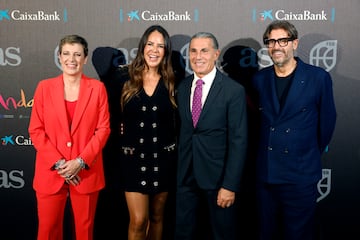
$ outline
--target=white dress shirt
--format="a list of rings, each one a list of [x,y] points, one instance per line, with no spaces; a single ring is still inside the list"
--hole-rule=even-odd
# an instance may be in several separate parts
[[[202,89],[202,99],[201,101],[203,107],[205,102],[216,74],[216,72],[217,70],[215,66],[212,71],[201,79],[205,82],[204,83]],[[192,110],[192,101],[196,85],[196,81],[199,79],[200,79],[194,72],[194,78],[192,82],[190,100],[190,110]]]

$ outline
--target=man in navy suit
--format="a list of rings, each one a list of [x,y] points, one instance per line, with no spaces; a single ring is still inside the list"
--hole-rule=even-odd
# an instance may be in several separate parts
[[[236,227],[235,195],[239,190],[242,171],[246,155],[247,143],[247,121],[245,92],[242,86],[219,71],[215,65],[220,53],[217,40],[211,33],[199,32],[190,39],[189,52],[190,63],[194,73],[183,80],[179,83],[177,95],[179,115],[181,120],[178,150],[179,154],[177,174],[176,213],[176,222],[175,239],[182,240],[195,239],[198,205],[206,205],[209,215],[212,237],[216,240],[229,240],[236,239]],[[202,109],[198,122],[194,124],[192,118],[193,98],[197,79],[202,79]]]
[[[254,76],[253,83],[259,95],[259,109],[261,113],[261,120],[260,139],[257,157],[257,195],[260,225],[260,240],[272,239],[299,240],[309,240],[314,238],[314,216],[316,207],[317,191],[317,182],[322,178],[321,156],[331,139],[335,127],[336,115],[332,86],[332,80],[329,73],[321,68],[307,64],[294,55],[299,43],[297,29],[287,21],[274,21],[268,26],[263,35],[264,44],[268,47],[268,53],[274,64],[261,70]]]

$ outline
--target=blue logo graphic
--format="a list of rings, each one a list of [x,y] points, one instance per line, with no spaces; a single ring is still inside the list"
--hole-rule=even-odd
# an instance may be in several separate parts
[[[194,9],[194,22],[198,22],[199,20],[199,10],[198,9]]]
[[[274,10],[264,10],[264,11],[260,13],[261,18],[259,18],[263,21],[266,21],[268,19],[272,21],[273,20],[274,20],[273,16],[272,15],[272,11]]]
[[[134,11],[130,11],[127,15],[128,15],[128,21],[130,22],[134,20],[136,20],[140,21],[140,16],[139,18],[138,13],[139,11],[137,10],[132,10]]]
[[[10,144],[15,145],[14,141],[12,139],[13,135],[9,136],[6,136],[1,138],[2,145],[5,145]]]
[[[138,14],[139,12],[139,10],[133,10],[127,13],[127,21],[130,22],[134,20],[136,20],[140,21],[140,18]],[[124,22],[124,16],[123,9],[120,9],[119,14],[119,20],[121,23]]]
[[[65,7],[63,14],[63,18],[64,22],[67,22],[68,21],[68,17],[67,10]]]
[[[335,12],[336,12],[334,7],[333,9],[332,7],[331,12],[331,22],[334,22],[335,20],[335,14],[336,16]]]
[[[2,21],[4,19],[10,20],[10,18],[8,12],[10,10],[7,9],[5,10],[0,10],[0,21]]]

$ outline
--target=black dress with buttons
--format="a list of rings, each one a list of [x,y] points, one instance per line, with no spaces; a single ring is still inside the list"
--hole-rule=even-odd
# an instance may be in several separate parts
[[[152,96],[147,95],[143,89],[125,105],[122,114],[123,131],[121,135],[121,165],[124,188],[125,191],[152,194],[167,191],[169,191],[172,185],[175,172],[176,160],[176,133],[174,121],[175,121],[175,110],[170,101],[168,92],[162,80],[160,80]]]

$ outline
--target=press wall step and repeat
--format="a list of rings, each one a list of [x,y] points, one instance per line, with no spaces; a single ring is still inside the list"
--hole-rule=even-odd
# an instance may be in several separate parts
[[[323,177],[318,184],[319,196],[318,200],[317,227],[318,239],[358,239],[360,235],[360,113],[360,33],[360,0],[337,1],[333,0],[314,1],[280,0],[254,1],[242,0],[146,0],[108,0],[104,1],[90,0],[46,0],[19,1],[1,0],[0,5],[0,216],[0,239],[9,240],[36,239],[37,219],[35,195],[31,185],[34,172],[35,151],[27,130],[33,102],[34,89],[40,80],[58,75],[61,71],[57,58],[58,42],[64,35],[77,34],[86,38],[89,44],[89,59],[85,67],[85,75],[100,79],[92,63],[92,53],[98,47],[110,47],[121,50],[123,63],[130,63],[136,55],[138,42],[145,29],[150,25],[159,24],[166,28],[171,36],[177,73],[185,76],[192,73],[189,65],[188,48],[189,39],[195,33],[201,31],[212,32],[218,39],[222,51],[218,64],[219,69],[247,87],[253,73],[259,69],[273,64],[262,43],[262,35],[267,25],[273,20],[282,19],[291,21],[299,31],[299,47],[296,54],[305,62],[322,67],[332,75],[338,117],[334,136],[323,158]],[[126,239],[128,219],[126,204],[116,181],[118,161],[111,153],[106,152],[104,162],[107,185],[100,195],[95,226],[95,239]],[[255,239],[256,231],[254,184],[254,159],[250,153],[244,176],[243,189],[238,198],[241,206],[239,212],[240,219],[239,228],[246,239]],[[171,239],[174,223],[174,195],[170,194],[166,214],[165,239]],[[71,239],[72,231],[71,215],[67,214],[64,222],[66,239]],[[199,227],[199,239],[207,239],[208,226],[203,218]]]

